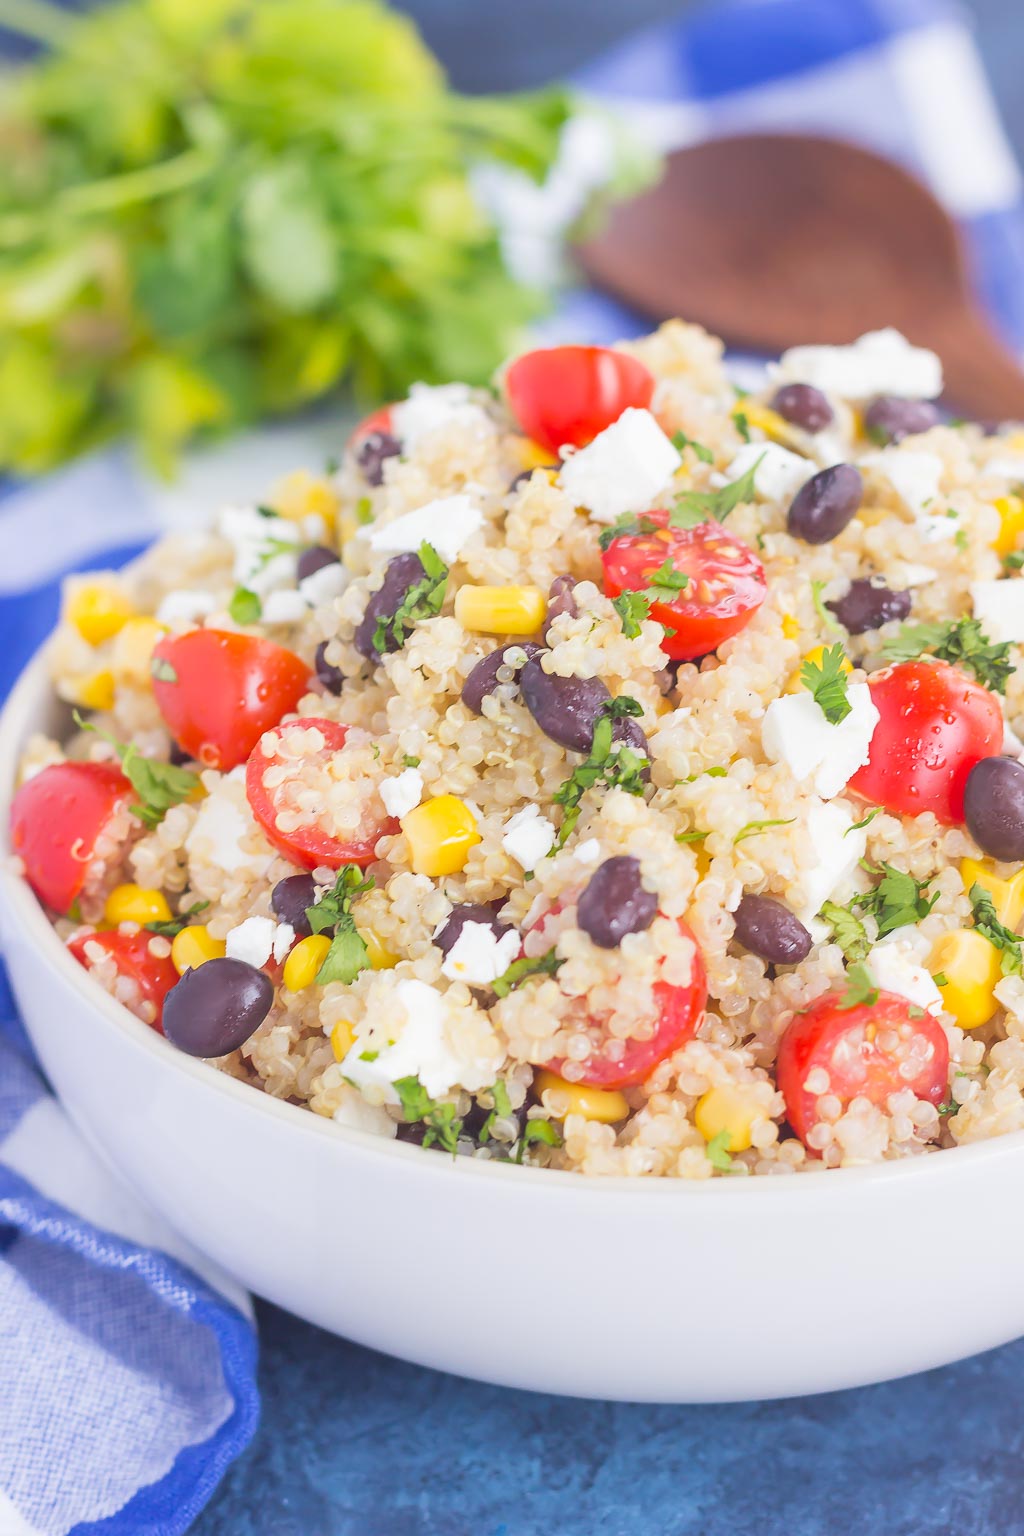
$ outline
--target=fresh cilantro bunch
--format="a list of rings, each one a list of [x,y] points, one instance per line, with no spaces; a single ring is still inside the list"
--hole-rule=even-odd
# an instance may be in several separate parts
[[[539,181],[552,165],[572,101],[559,89],[506,98],[456,96],[409,20],[376,0],[116,0],[76,15],[51,0],[21,0],[3,7],[3,25],[42,42],[47,50],[9,79],[0,113],[0,471],[39,472],[102,441],[124,435],[137,438],[151,463],[166,472],[186,440],[299,408],[344,382],[363,395],[394,399],[416,379],[485,382],[541,302],[507,271],[495,227],[472,194],[471,177],[480,165],[496,161]],[[650,168],[623,143],[606,196],[646,180]]]
[[[978,619],[964,618],[947,623],[903,624],[895,636],[883,646],[883,655],[892,662],[913,660],[928,652],[938,658],[968,671],[983,685],[1001,694],[1005,693],[1007,680],[1015,669],[1009,658],[1010,647],[1008,643],[992,643],[983,631]]]
[[[331,946],[315,978],[319,986],[335,981],[348,985],[370,964],[366,944],[356,927],[352,910],[354,902],[374,886],[372,877],[365,877],[356,865],[345,865],[339,869],[333,890],[325,893],[318,902],[305,910],[312,934],[330,932],[332,936]]]

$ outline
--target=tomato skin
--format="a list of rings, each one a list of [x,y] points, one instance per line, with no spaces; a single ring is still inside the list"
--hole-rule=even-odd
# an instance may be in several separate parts
[[[962,822],[967,777],[978,761],[1001,752],[1004,732],[1002,711],[997,696],[947,663],[922,661],[903,662],[868,678],[872,699],[882,716],[873,735],[869,760],[850,780],[848,789],[898,815],[915,816],[931,810],[941,822],[951,826]]]
[[[84,967],[89,965],[84,951],[87,943],[100,944],[114,960],[120,974],[133,980],[139,985],[143,1003],[149,1003],[155,1010],[155,1018],[142,1020],[161,1033],[163,1005],[167,994],[180,978],[170,956],[154,956],[148,947],[153,935],[145,929],[132,933],[115,930],[77,935],[68,940],[68,950]]]
[[[682,934],[694,943],[694,955],[690,982],[686,987],[659,981],[653,988],[659,1007],[659,1019],[653,1036],[646,1040],[626,1040],[624,1055],[615,1061],[593,1056],[580,1065],[583,1071],[571,1080],[584,1086],[611,1090],[634,1086],[645,1081],[659,1063],[693,1037],[704,1013],[708,996],[706,970],[701,951],[689,926],[680,918],[678,925]],[[545,1064],[560,1075],[566,1064],[564,1057]]]
[[[96,843],[114,815],[135,798],[131,784],[115,764],[87,762],[64,762],[46,767],[23,784],[14,795],[10,813],[11,847],[24,863],[26,880],[44,904],[63,915],[69,911],[86,883]]]
[[[385,404],[369,414],[360,421],[350,435],[347,444],[350,450],[354,450],[368,437],[375,434],[393,434],[392,404]]]
[[[154,664],[165,663],[176,678],[153,676],[155,699],[174,739],[202,765],[226,771],[245,761],[263,732],[277,724],[285,714],[294,711],[309,685],[312,672],[296,654],[263,638],[213,629],[196,629],[160,640],[154,651]]]
[[[373,861],[377,839],[398,831],[398,823],[392,818],[384,819],[371,837],[344,844],[313,825],[285,834],[278,829],[275,822],[276,804],[264,782],[264,772],[276,760],[263,752],[262,738],[252,750],[246,769],[246,793],[254,816],[269,841],[293,863],[310,871],[322,865],[336,869],[348,863],[364,868]],[[304,717],[298,724],[319,729],[325,739],[324,756],[342,751],[349,731],[345,725],[314,717]],[[273,730],[264,734],[274,736],[278,733]]]
[[[585,447],[629,407],[649,408],[656,382],[647,368],[635,358],[602,346],[569,346],[533,350],[516,359],[505,372],[505,388],[510,409],[527,436],[557,456],[563,446]]]
[[[916,1097],[937,1104],[944,1098],[948,1085],[949,1047],[945,1031],[934,1015],[925,1012],[914,1018],[910,1001],[891,993],[880,992],[876,1003],[841,1009],[842,991],[832,991],[817,1000],[808,1011],[795,1015],[782,1037],[776,1064],[777,1084],[785,1099],[788,1120],[804,1144],[817,1121],[817,1096],[803,1087],[809,1072],[820,1067],[830,1075],[828,1093],[837,1096],[845,1107],[854,1097],[863,1096],[881,1106],[890,1094],[910,1087]],[[907,1027],[932,1047],[931,1059],[924,1063],[915,1078],[901,1077],[898,1058],[881,1050],[877,1043],[879,1033]],[[869,1025],[875,1028],[870,1040],[865,1033]]]
[[[690,660],[709,654],[746,626],[767,596],[767,581],[763,564],[752,549],[713,520],[689,529],[671,529],[668,511],[658,509],[642,516],[658,525],[658,532],[619,535],[602,555],[605,593],[614,599],[624,591],[645,591],[653,574],[669,559],[676,570],[690,577],[689,586],[669,601],[653,602],[649,614],[672,632],[662,640],[662,648],[673,660]],[[705,583],[725,584],[707,600]]]

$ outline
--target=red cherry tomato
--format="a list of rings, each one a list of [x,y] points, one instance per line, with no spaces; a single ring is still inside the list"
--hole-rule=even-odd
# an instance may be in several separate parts
[[[376,409],[360,421],[348,438],[348,447],[353,451],[368,437],[374,434],[392,434],[393,429],[392,406],[388,404]]]
[[[683,920],[679,920],[680,931],[694,943],[694,955],[690,980],[685,986],[658,981],[652,989],[658,1005],[658,1020],[651,1038],[616,1041],[614,1045],[625,1047],[613,1058],[605,1053],[610,1042],[600,1019],[593,1020],[589,1032],[595,1044],[591,1056],[581,1063],[582,1072],[572,1080],[590,1087],[612,1090],[635,1085],[644,1081],[661,1061],[694,1036],[706,1007],[708,997],[706,971],[702,955],[691,930]],[[566,1063],[563,1057],[546,1064],[556,1073],[561,1073]],[[545,917],[560,910],[556,905]]]
[[[881,1106],[890,1095],[910,1087],[916,1097],[937,1104],[944,1098],[948,1084],[949,1048],[945,1032],[934,1015],[915,1008],[904,998],[881,991],[876,1003],[841,1008],[842,992],[831,992],[820,998],[808,1011],[796,1015],[788,1026],[780,1043],[776,1067],[777,1084],[784,1096],[789,1122],[806,1146],[809,1133],[820,1120],[817,1107],[820,1094],[805,1087],[809,1073],[821,1068],[828,1076],[827,1094],[837,1097],[844,1106],[860,1095]],[[902,1068],[912,1061],[915,1069],[905,1076]],[[894,1048],[888,1042],[893,1033],[899,1038]]]
[[[643,515],[646,521],[657,524],[657,531],[619,535],[603,554],[605,592],[614,598],[624,591],[648,591],[653,577],[667,562],[671,571],[688,578],[687,586],[677,591],[655,588],[664,594],[652,602],[649,614],[667,628],[663,648],[674,660],[690,660],[710,653],[745,627],[767,596],[767,582],[763,564],[749,546],[712,520],[687,530],[668,527],[668,511],[658,510]]]
[[[505,374],[505,387],[510,409],[527,436],[556,455],[565,444],[583,448],[630,407],[648,408],[654,391],[654,378],[644,365],[631,356],[599,346],[562,346],[528,352],[512,363]]]
[[[67,913],[88,883],[98,844],[114,818],[135,798],[133,788],[117,766],[108,763],[66,762],[46,767],[23,784],[13,797],[10,819],[12,849],[24,862],[26,878],[40,900],[59,913]]]
[[[365,868],[373,859],[378,838],[398,830],[398,823],[392,818],[363,823],[358,836],[345,843],[326,832],[313,820],[293,830],[281,831],[276,823],[279,813],[293,806],[294,773],[269,789],[266,782],[267,770],[291,763],[297,773],[301,766],[312,761],[307,755],[301,764],[278,750],[278,744],[292,724],[265,733],[253,749],[246,768],[246,792],[253,814],[270,842],[295,864],[310,870],[320,866],[335,868],[351,863]],[[315,755],[315,762],[325,764],[345,747],[348,727],[324,719],[310,717],[294,723],[302,728],[319,730],[324,740],[323,748]]]
[[[154,650],[153,678],[155,698],[174,739],[197,760],[207,766],[226,771],[245,761],[263,732],[277,724],[286,713],[293,712],[309,685],[311,671],[295,653],[261,638],[213,629],[197,629],[161,640]]]
[[[851,779],[848,787],[858,795],[899,815],[914,816],[930,811],[945,825],[962,822],[966,779],[979,760],[1000,753],[1004,734],[1002,710],[995,695],[945,662],[910,661],[874,674],[869,679],[872,698],[881,716],[872,739],[869,760]]]
[[[162,1011],[165,997],[180,978],[169,954],[158,957],[151,952],[150,945],[154,935],[145,930],[130,933],[114,930],[74,936],[68,943],[69,952],[87,969],[90,963],[85,953],[87,944],[99,944],[113,960],[120,976],[135,983],[138,993],[136,999],[119,998],[140,1019],[162,1033]]]

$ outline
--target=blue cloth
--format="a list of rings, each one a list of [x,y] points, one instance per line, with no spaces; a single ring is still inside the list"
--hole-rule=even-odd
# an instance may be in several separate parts
[[[132,1200],[95,1160],[48,1093],[31,1060],[8,994],[0,989],[0,1529],[1,1536],[64,1536],[65,1532],[173,1536],[189,1527],[224,1469],[250,1439],[256,1422],[255,1339],[243,1297]],[[794,128],[853,137],[904,161],[924,177],[955,214],[966,236],[980,294],[1012,343],[1024,345],[1024,223],[1018,172],[1000,131],[960,13],[940,0],[731,0],[642,35],[586,70],[581,84],[624,107],[650,142],[664,148],[735,130]],[[0,511],[0,697],[56,618],[60,576],[67,570],[121,563],[181,515],[181,498],[158,497],[119,454],[78,465],[40,486],[10,490]],[[579,338],[606,339],[638,329],[635,319],[597,295],[576,293],[563,305],[559,324]],[[205,489],[224,491],[224,467],[240,474],[252,455],[238,450],[206,466]],[[378,1531],[412,1529],[382,1516]],[[286,433],[275,439],[283,455],[295,442]]]

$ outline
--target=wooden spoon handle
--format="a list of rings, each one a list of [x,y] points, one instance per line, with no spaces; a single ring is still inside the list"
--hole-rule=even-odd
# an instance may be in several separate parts
[[[948,313],[928,326],[926,335],[915,335],[914,339],[933,348],[942,359],[946,379],[945,398],[954,409],[971,418],[983,420],[1024,420],[1024,370],[990,331],[982,316],[964,307]]]

